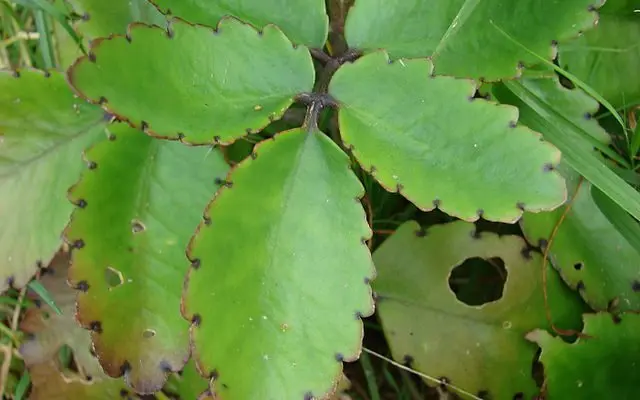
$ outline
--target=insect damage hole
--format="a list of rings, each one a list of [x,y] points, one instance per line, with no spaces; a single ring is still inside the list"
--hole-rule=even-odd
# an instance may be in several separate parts
[[[124,277],[120,271],[110,266],[105,269],[105,279],[110,290],[123,284],[124,282]]]
[[[470,306],[478,306],[499,300],[502,297],[507,277],[507,273],[504,262],[501,258],[497,257],[486,259],[478,257],[473,257],[467,259],[453,269],[448,279],[449,287],[456,296],[458,300]]]
[[[131,221],[131,227],[132,233],[137,234],[142,232],[146,230],[146,228],[144,224],[140,221],[135,219]]]
[[[142,334],[143,338],[148,339],[152,338],[156,335],[156,331],[152,329],[145,329]]]

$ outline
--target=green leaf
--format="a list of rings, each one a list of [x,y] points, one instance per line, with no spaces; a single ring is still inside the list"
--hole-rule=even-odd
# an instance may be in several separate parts
[[[608,0],[606,4],[601,10],[597,28],[574,40],[563,43],[559,46],[559,64],[585,82],[612,104],[617,109],[633,105],[640,104],[640,76],[637,72],[637,67],[640,63],[640,16],[633,11],[639,7],[637,1],[635,7],[627,0]]]
[[[602,213],[594,201],[592,193],[593,187],[589,182],[584,181],[577,192],[572,207],[559,227],[549,248],[552,262],[566,282],[573,288],[577,289],[589,305],[596,310],[640,310],[640,254]],[[551,213],[525,214],[522,221],[523,230],[529,242],[538,245],[542,239],[547,243],[555,226],[564,211],[564,207]],[[575,193],[579,180],[579,175],[567,167],[561,170],[567,179],[570,194]]]
[[[404,224],[375,251],[374,260],[379,274],[373,286],[379,298],[377,309],[394,358],[400,361],[413,358],[413,368],[433,377],[446,377],[448,382],[468,392],[475,393],[485,392],[491,398],[499,399],[526,398],[532,398],[537,389],[530,372],[537,349],[525,340],[524,335],[533,329],[548,326],[544,305],[540,254],[526,252],[526,244],[520,237],[486,232],[477,237],[474,225],[460,221],[432,227],[425,233],[416,222],[411,221]],[[468,306],[457,299],[448,282],[454,268],[468,259],[477,257],[487,259],[498,257],[503,261],[507,272],[506,281],[501,299],[477,307]],[[566,288],[553,270],[549,267],[547,284],[550,310],[555,324],[567,328],[579,328],[582,308],[578,298]]]
[[[54,313],[54,309],[47,305],[29,308],[20,324],[20,330],[29,335],[20,348],[20,352],[27,366],[31,367],[54,360],[62,347],[67,346],[73,351],[75,365],[83,376],[98,379],[106,378],[97,360],[91,353],[91,339],[89,333],[75,322],[76,298],[76,292],[67,285],[67,275],[69,263],[69,254],[59,253],[46,270],[45,274],[41,278],[43,286],[51,293],[53,299],[62,310],[61,314]]]
[[[230,143],[250,132],[257,131],[283,115],[297,94],[312,90],[315,75],[310,54],[304,47],[294,47],[276,26],[268,26],[261,32],[232,18],[222,20],[215,31],[202,26],[193,26],[179,20],[173,21],[167,31],[139,24],[130,25],[128,37],[119,36],[94,41],[89,56],[81,59],[69,69],[68,78],[73,87],[82,95],[94,102],[102,103],[109,111],[154,136],[176,139],[195,144]],[[168,54],[172,62],[165,62]]]
[[[601,313],[594,315],[584,315],[584,334],[591,336],[580,339],[571,345],[558,338],[554,338],[544,331],[537,330],[526,336],[542,348],[540,359],[544,366],[546,391],[548,400],[577,399],[589,400],[612,399],[635,399],[640,388],[638,378],[640,370],[640,314],[627,314],[616,320],[606,313]]]
[[[148,0],[152,3],[156,4],[163,13],[174,15],[192,22],[215,27],[224,16],[233,16],[251,24],[260,29],[269,24],[276,24],[295,43],[318,48],[323,47],[328,35],[329,20],[326,11],[324,0],[250,0],[246,1],[228,0],[218,0],[214,2],[207,0]]]
[[[83,21],[78,24],[78,30],[90,38],[106,37],[112,34],[125,34],[128,23],[139,21],[164,27],[166,24],[166,18],[151,4],[146,0],[68,0],[72,5],[77,13],[83,16]]]
[[[594,201],[598,208],[602,213],[611,223],[625,238],[633,248],[640,250],[640,224],[617,204],[614,202],[600,190],[592,186],[591,194]]]
[[[365,240],[372,235],[359,200],[364,189],[349,168],[349,158],[327,137],[317,130],[295,129],[280,134],[256,147],[253,155],[233,169],[225,186],[217,193],[188,249],[188,255],[196,268],[190,270],[183,299],[184,315],[192,321],[191,337],[200,371],[214,378],[214,393],[225,399],[287,399],[322,398],[336,386],[341,374],[342,360],[355,360],[359,355],[363,330],[360,318],[374,312],[369,282],[375,272]]]
[[[491,89],[492,94],[502,103],[513,105],[519,108],[519,116],[520,122],[535,130],[539,131],[544,134],[547,126],[544,122],[548,120],[556,122],[558,126],[562,126],[564,135],[573,140],[574,146],[591,152],[594,147],[606,152],[611,141],[611,137],[600,125],[596,119],[591,117],[600,109],[598,102],[579,89],[568,89],[562,86],[557,75],[554,74],[552,78],[546,79],[522,79],[518,81],[521,87],[525,88],[532,98],[537,100],[541,110],[546,111],[542,116],[534,109],[529,107],[503,84],[494,84]],[[610,156],[620,158],[615,152],[610,151]],[[626,162],[622,158],[620,162]]]
[[[66,239],[75,247],[69,278],[70,283],[79,290],[77,319],[84,327],[92,330],[92,340],[105,372],[112,377],[124,375],[128,383],[139,393],[150,393],[161,389],[168,372],[181,370],[189,356],[188,323],[180,316],[180,299],[188,263],[184,251],[208,201],[218,188],[215,181],[225,177],[228,168],[218,150],[202,147],[194,148],[175,142],[157,140],[123,125],[110,127],[113,136],[91,149],[86,155],[93,168],[87,171],[78,185],[71,190],[70,197],[79,205],[66,232]]]
[[[369,171],[387,190],[400,192],[422,210],[431,210],[437,207],[448,214],[467,220],[476,220],[481,216],[487,220],[515,222],[524,210],[537,211],[553,209],[564,202],[566,195],[563,179],[551,169],[560,162],[560,153],[550,144],[541,142],[539,135],[524,127],[515,125],[518,117],[517,109],[472,98],[476,89],[474,82],[446,77],[430,77],[432,66],[426,59],[402,60],[389,64],[385,53],[377,52],[364,57],[352,64],[343,66],[334,76],[329,91],[340,103],[339,121],[342,138],[364,168]]]
[[[189,399],[207,400],[211,397],[205,397],[209,392],[209,380],[201,376],[197,370],[195,362],[191,359],[185,366],[183,370],[178,374],[173,374],[169,379],[163,390],[164,391],[174,396],[172,398],[188,400]],[[198,397],[202,395],[204,397]]]
[[[358,0],[348,16],[345,29],[346,38],[350,46],[367,51],[386,49],[394,59],[404,57],[410,58],[430,56],[434,60],[436,73],[464,77],[482,78],[490,81],[515,77],[520,74],[521,64],[532,64],[537,61],[533,56],[506,39],[494,26],[497,26],[537,53],[551,60],[556,52],[551,42],[570,38],[594,26],[598,14],[591,9],[599,6],[603,1],[583,0],[544,1],[526,0],[515,2],[508,0],[436,0],[432,1],[412,0]]]
[[[19,287],[24,286],[36,271],[37,265],[48,264],[62,243],[60,234],[69,220],[72,208],[66,197],[66,190],[77,181],[83,168],[82,151],[102,134],[106,123],[103,112],[98,108],[75,98],[66,85],[62,76],[56,73],[46,74],[36,71],[21,71],[18,78],[6,71],[0,71],[0,228],[0,292],[5,291],[10,282]]]
[[[567,124],[557,117],[555,113],[550,111],[550,107],[541,99],[520,82],[504,82],[508,89],[516,95],[522,107],[530,107],[536,114],[531,114],[535,119],[540,131],[544,133],[544,137],[555,145],[562,151],[565,162],[602,191],[635,218],[640,220],[640,194],[614,172],[592,151],[581,146],[576,146],[576,134],[569,133],[574,129],[571,124]]]

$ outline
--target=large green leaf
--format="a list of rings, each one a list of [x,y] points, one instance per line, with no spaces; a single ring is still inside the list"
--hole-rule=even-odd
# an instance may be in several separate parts
[[[494,104],[481,99],[472,99],[477,86],[471,81],[445,77],[430,77],[432,67],[428,60],[402,60],[389,64],[385,52],[376,52],[338,70],[328,90],[340,103],[339,121],[342,139],[352,150],[358,160],[387,190],[400,192],[424,211],[437,207],[451,215],[468,220],[476,220],[479,216],[491,220],[513,222],[519,218],[523,210],[536,211],[553,209],[564,202],[566,194],[563,179],[552,169],[560,160],[560,154],[552,145],[542,142],[539,135],[522,126],[517,126],[518,113],[516,108]]]
[[[10,283],[22,287],[35,272],[38,264],[48,264],[62,243],[60,235],[68,221],[73,208],[66,198],[67,189],[77,181],[83,168],[82,151],[103,133],[106,122],[102,110],[77,99],[67,87],[62,76],[56,73],[46,74],[36,71],[21,71],[18,78],[9,71],[0,71],[0,285],[0,292],[4,291]]]
[[[604,0],[573,0],[551,1],[527,0],[516,1],[510,0],[358,0],[348,16],[345,31],[346,38],[350,46],[368,51],[384,48],[395,58],[431,56],[436,66],[435,73],[440,74],[495,80],[517,76],[523,64],[537,63],[537,59],[507,38],[501,30],[533,51],[549,59],[554,58],[553,42],[570,38],[593,26],[597,16],[593,10]]]
[[[293,42],[313,47],[322,48],[327,38],[329,22],[325,7],[325,0],[217,0],[213,2],[209,0],[148,0],[158,6],[162,12],[180,17],[189,21],[215,27],[223,16],[233,16],[261,28],[268,24],[274,24],[280,27],[283,31]]]
[[[111,34],[125,34],[128,23],[139,21],[162,26],[166,25],[166,18],[146,0],[69,0],[78,14],[83,15],[83,21],[78,25],[78,29],[84,34],[90,38],[105,37]]]
[[[592,192],[595,188],[588,182],[584,180],[575,196],[572,207],[559,227],[549,248],[552,263],[558,268],[563,278],[572,287],[578,289],[588,304],[596,310],[640,310],[640,250],[631,245],[600,210],[593,197]],[[566,206],[551,213],[525,214],[522,221],[523,231],[530,242],[537,245],[542,240],[548,242],[555,227],[565,210]],[[567,180],[570,193],[575,193],[580,179],[579,175],[568,168],[561,168]]]
[[[634,11],[640,9],[640,2],[625,0],[607,0],[606,4],[602,9],[597,29],[588,32],[576,40],[561,43],[559,50],[559,57],[560,65],[589,85],[607,100],[616,108],[640,104],[640,75],[637,71],[640,60],[640,16]]]
[[[130,26],[128,37],[120,36],[94,41],[89,56],[81,59],[68,70],[69,80],[79,93],[92,101],[101,103],[112,113],[155,136],[177,139],[196,144],[219,142],[230,143],[249,132],[259,130],[284,114],[297,94],[311,90],[314,82],[314,70],[309,52],[303,47],[294,47],[277,27],[269,26],[259,33],[252,27],[232,18],[221,20],[216,30],[200,26],[193,26],[175,19],[167,30],[138,24]],[[165,62],[168,54],[172,62]]]
[[[205,219],[189,247],[188,254],[193,262],[183,300],[184,315],[193,321],[191,333],[195,356],[200,369],[214,378],[215,393],[223,399],[302,399],[321,398],[335,387],[341,375],[342,360],[355,360],[359,354],[363,329],[360,317],[370,315],[374,309],[369,282],[375,272],[365,240],[371,235],[359,198],[363,195],[363,188],[349,168],[349,159],[330,139],[317,130],[295,129],[280,134],[256,147],[253,155],[233,169],[228,182],[217,194],[205,213]]]
[[[615,320],[607,312],[594,315],[584,315],[584,333],[590,337],[580,339],[572,345],[552,336],[545,331],[533,331],[526,337],[539,344],[542,349],[540,359],[544,366],[545,376],[546,398],[550,400],[578,399],[585,400],[618,399],[636,399],[640,390],[640,326],[640,314],[626,314]]]
[[[128,383],[140,393],[149,393],[161,389],[168,372],[181,370],[189,356],[188,323],[180,315],[180,299],[188,261],[185,255],[185,248],[202,215],[202,211],[217,188],[216,181],[224,178],[228,169],[219,151],[203,147],[193,148],[179,143],[154,139],[125,125],[117,125],[110,128],[111,138],[96,145],[86,155],[93,169],[88,170],[69,196],[79,205],[66,232],[66,238],[75,248],[68,280],[79,290],[77,319],[84,327],[92,330],[92,339],[105,372],[114,377],[124,374]]]
[[[425,234],[416,222],[404,223],[373,255],[379,274],[373,286],[379,296],[378,311],[394,357],[398,360],[413,359],[413,367],[431,376],[447,378],[448,382],[471,393],[482,393],[496,399],[530,399],[537,390],[531,371],[536,349],[524,339],[525,334],[535,328],[548,327],[544,305],[541,271],[541,257],[535,253],[525,253],[526,243],[518,236],[501,236],[486,232],[476,237],[474,225],[460,221],[430,228]],[[453,269],[468,259],[476,257],[487,259],[499,257],[504,263],[507,275],[502,297],[497,301],[474,307],[459,302],[447,282]],[[580,326],[581,305],[577,296],[569,291],[550,267],[547,284],[550,311],[556,325],[566,328],[576,328]]]

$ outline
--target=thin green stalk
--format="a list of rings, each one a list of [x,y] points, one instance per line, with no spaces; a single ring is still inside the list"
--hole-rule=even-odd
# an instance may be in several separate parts
[[[376,379],[376,375],[370,360],[369,356],[366,352],[362,352],[360,359],[360,362],[364,371],[365,376],[370,395],[372,400],[381,400],[380,394],[377,386]]]
[[[34,12],[36,28],[39,34],[39,42],[45,69],[52,69],[55,67],[54,52],[51,36],[51,31],[47,17],[43,10],[37,10]]]

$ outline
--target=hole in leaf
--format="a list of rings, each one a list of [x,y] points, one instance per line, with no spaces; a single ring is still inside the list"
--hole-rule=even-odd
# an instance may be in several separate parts
[[[143,232],[146,228],[142,222],[134,219],[131,223],[132,231],[135,234]]]
[[[105,279],[110,289],[114,288],[123,284],[124,282],[124,278],[121,272],[114,268],[109,266],[105,271]]]
[[[143,338],[148,339],[154,337],[156,334],[157,333],[153,330],[151,329],[147,329],[143,331]]]
[[[458,300],[470,306],[477,306],[498,300],[502,297],[507,274],[504,262],[501,258],[493,258],[485,259],[477,257],[473,257],[465,260],[463,263],[454,268],[449,277],[449,287],[456,296]]]

